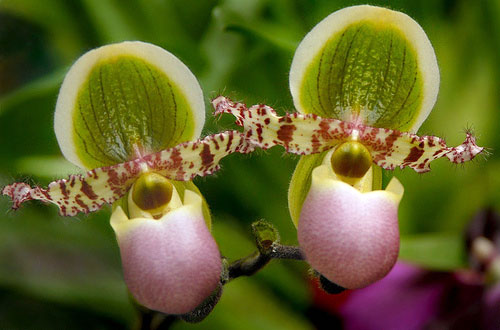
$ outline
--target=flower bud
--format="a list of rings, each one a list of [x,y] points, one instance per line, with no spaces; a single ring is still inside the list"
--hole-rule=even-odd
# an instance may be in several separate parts
[[[310,265],[327,279],[342,287],[351,289],[364,287],[384,277],[390,270],[397,260],[399,249],[399,237],[397,211],[399,202],[403,193],[403,187],[396,178],[392,179],[385,191],[374,191],[363,193],[344,182],[337,180],[331,168],[322,164],[313,170],[311,188],[303,205],[298,226],[298,241]]]
[[[178,203],[179,199],[177,191],[173,188],[171,201],[165,209],[164,214],[157,220],[138,207],[134,201],[141,200],[140,192],[142,188],[133,187],[129,195],[129,218],[121,207],[117,207],[111,216],[111,224],[117,236],[121,254],[125,282],[129,290],[138,302],[148,308],[168,314],[183,314],[191,312],[216,290],[220,279],[222,267],[219,250],[205,223],[202,213],[202,198],[197,194],[189,190],[185,190],[183,203]],[[160,186],[168,186],[160,179]]]

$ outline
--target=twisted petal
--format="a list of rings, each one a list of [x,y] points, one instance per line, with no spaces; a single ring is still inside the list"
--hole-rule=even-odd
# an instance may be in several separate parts
[[[16,209],[24,202],[30,200],[39,200],[56,204],[59,208],[61,215],[73,216],[80,212],[86,213],[98,210],[106,203],[110,204],[122,197],[142,172],[149,171],[157,172],[172,180],[185,181],[190,180],[197,176],[203,176],[211,174],[219,169],[219,162],[225,156],[235,152],[246,153],[251,152],[253,147],[246,142],[241,133],[234,131],[227,131],[222,133],[215,134],[193,142],[186,142],[174,147],[130,161],[111,166],[94,169],[82,175],[72,175],[67,179],[61,179],[50,183],[47,189],[39,187],[31,187],[24,183],[14,183],[3,188],[2,193],[12,198],[13,202],[12,208]]]
[[[222,266],[219,250],[203,219],[201,197],[192,191],[186,190],[184,200],[184,205],[169,212],[159,220],[140,218],[129,219],[120,207],[114,211],[111,220],[111,224],[116,233],[120,249],[123,267],[124,277],[128,288],[137,301],[148,308],[170,314],[184,314],[190,312],[203,302],[216,288],[219,282]]]
[[[472,159],[484,149],[476,145],[474,136],[468,133],[463,144],[456,147],[448,147],[442,139],[432,136],[418,136],[414,134],[388,129],[371,127],[357,122],[347,122],[331,118],[322,118],[314,114],[305,114],[295,113],[278,116],[273,108],[265,105],[254,105],[248,109],[244,103],[235,103],[220,95],[212,101],[216,114],[229,113],[236,117],[236,123],[244,128],[244,134],[252,143],[261,148],[267,149],[277,145],[283,146],[289,152],[302,155],[318,153],[331,148],[341,142],[349,140],[357,140],[368,148],[375,164],[385,169],[392,170],[396,168],[409,167],[420,173],[430,171],[429,165],[431,161],[446,156],[451,162],[462,163]]]
[[[382,278],[390,271],[397,259],[399,248],[399,238],[397,213],[398,205],[403,193],[403,188],[397,179],[393,178],[385,191],[375,191],[364,193],[341,181],[334,179],[329,173],[330,169],[323,165],[318,167],[313,171],[311,188],[303,205],[298,226],[298,241],[306,256],[307,260],[311,266],[331,281],[343,287],[352,289],[366,286]]]

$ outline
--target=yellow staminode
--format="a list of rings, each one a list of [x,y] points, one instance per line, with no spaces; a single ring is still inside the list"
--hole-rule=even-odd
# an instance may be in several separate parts
[[[131,199],[129,197],[128,216],[121,206],[116,207],[111,216],[110,223],[119,240],[126,238],[126,235],[134,229],[146,223],[156,223],[160,226],[160,222],[168,221],[170,219],[181,216],[186,218],[186,220],[203,221],[204,218],[202,206],[203,200],[198,194],[190,190],[186,190],[184,194],[184,200],[181,201],[176,191],[174,190],[173,198],[167,209],[163,211],[163,213],[160,218],[156,219],[148,212],[140,209],[137,206],[130,203]]]

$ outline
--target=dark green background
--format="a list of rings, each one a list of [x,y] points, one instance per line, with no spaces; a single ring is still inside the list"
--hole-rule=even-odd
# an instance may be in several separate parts
[[[362,2],[321,0],[242,0],[220,1],[176,0],[169,1],[97,0],[5,0],[0,3],[0,186],[18,180],[44,185],[75,170],[61,156],[52,127],[54,106],[61,81],[70,64],[87,50],[108,43],[126,40],[148,41],[163,47],[179,57],[199,79],[207,100],[207,123],[204,134],[234,127],[230,116],[214,121],[208,99],[221,94],[249,103],[267,103],[282,112],[293,109],[288,87],[288,72],[295,47],[308,30],[334,10]],[[420,23],[434,45],[441,71],[441,89],[436,107],[418,133],[443,136],[451,146],[463,142],[465,129],[473,128],[480,144],[489,148],[491,155],[463,165],[454,165],[444,160],[433,162],[431,173],[419,175],[410,170],[394,171],[406,189],[400,209],[402,240],[401,257],[432,268],[452,270],[466,265],[461,237],[463,227],[478,210],[491,205],[500,212],[500,158],[496,152],[500,147],[500,19],[500,1],[428,0],[424,1],[372,1],[407,13]],[[58,217],[56,207],[30,202],[17,212],[10,211],[8,198],[0,197],[0,329],[104,329],[133,327],[135,319],[122,279],[118,249],[109,222],[109,207],[93,215],[73,218]],[[222,170],[213,176],[195,180],[213,210],[213,231],[223,254],[233,260],[254,251],[249,225],[262,217],[273,222],[280,231],[284,243],[296,243],[295,229],[289,217],[286,202],[287,188],[297,157],[284,154],[282,149],[277,148],[266,152],[258,151],[251,155],[232,155],[222,161]],[[240,278],[226,286],[222,300],[211,315],[197,327],[203,329],[311,329],[317,321],[311,308],[311,295],[304,263],[274,261],[253,278]],[[189,324],[178,322],[173,328],[191,328]]]

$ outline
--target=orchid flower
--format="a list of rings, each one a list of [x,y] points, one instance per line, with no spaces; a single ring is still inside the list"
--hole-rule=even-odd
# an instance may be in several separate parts
[[[258,147],[265,149],[278,145],[284,147],[287,152],[302,155],[292,178],[289,191],[289,206],[291,217],[298,229],[298,241],[310,265],[329,280],[345,288],[358,288],[366,286],[386,275],[396,262],[399,250],[398,207],[404,188],[394,177],[385,189],[381,191],[381,168],[387,170],[409,167],[420,173],[430,171],[430,161],[444,157],[455,163],[469,161],[484,149],[476,145],[474,137],[468,132],[464,144],[449,148],[442,139],[432,136],[418,136],[414,134],[432,110],[437,97],[439,85],[439,71],[435,54],[431,44],[423,30],[413,19],[402,13],[383,8],[363,5],[346,8],[330,14],[309,32],[297,48],[290,70],[290,89],[297,112],[279,116],[274,109],[265,105],[255,105],[250,108],[221,96],[212,101],[216,114],[229,113],[235,116],[237,125],[242,126],[245,137]]]
[[[89,172],[52,182],[47,188],[31,187],[24,183],[15,183],[5,187],[2,193],[12,197],[14,210],[27,200],[39,200],[57,205],[61,215],[69,216],[96,211],[106,204],[114,203],[111,224],[116,234],[121,253],[125,282],[137,301],[148,308],[170,314],[183,314],[192,311],[217,289],[222,269],[220,253],[210,231],[211,220],[207,205],[198,189],[190,180],[194,177],[208,175],[217,170],[220,159],[233,152],[250,152],[252,148],[238,131],[228,131],[199,139],[205,118],[205,105],[202,91],[195,77],[183,63],[162,48],[142,42],[125,42],[105,46],[88,52],[75,62],[64,79],[56,105],[54,124],[57,141],[66,159]]]

